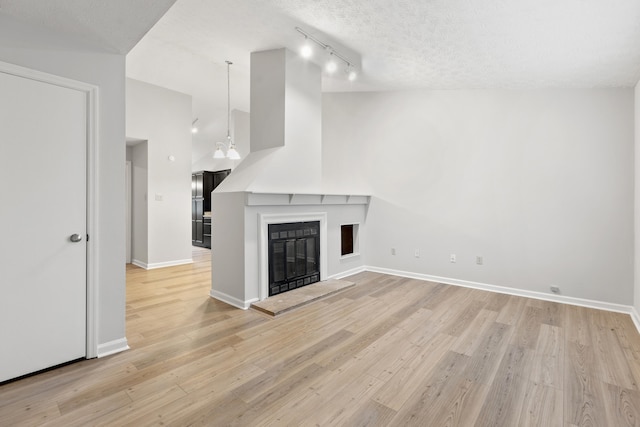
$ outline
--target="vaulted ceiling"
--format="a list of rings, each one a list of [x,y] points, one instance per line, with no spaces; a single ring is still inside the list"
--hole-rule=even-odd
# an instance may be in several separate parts
[[[361,64],[360,76],[354,84],[341,76],[322,80],[325,91],[413,89],[580,87],[632,87],[640,80],[640,2],[636,0],[603,1],[599,0],[394,0],[177,0],[171,8],[172,0],[0,0],[0,12],[100,43],[113,51],[127,53],[127,76],[193,95],[194,118],[198,117],[203,132],[194,138],[194,160],[226,132],[226,60],[233,61],[231,81],[233,108],[249,111],[249,52],[284,46],[296,51],[303,39],[294,29],[298,25]]]
[[[83,40],[88,44],[107,51],[124,54],[128,53],[177,0],[111,0],[107,1],[97,0],[0,0],[0,13],[9,15],[21,21],[32,25],[45,27]]]

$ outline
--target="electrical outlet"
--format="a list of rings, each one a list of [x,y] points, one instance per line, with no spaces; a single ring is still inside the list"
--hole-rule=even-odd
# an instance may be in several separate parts
[[[476,264],[479,265],[483,265],[483,257],[481,256],[476,256]]]
[[[450,257],[450,262],[452,263],[456,263],[456,254],[451,254]]]
[[[557,286],[552,286],[554,285],[550,286],[550,289],[552,293],[554,293],[559,294],[560,292],[560,288]]]
[[[395,248],[391,248],[391,255],[395,255],[394,256],[396,255],[396,250]]]
[[[420,255],[419,250],[420,249],[415,249],[414,254],[415,257],[418,258],[419,258]]]

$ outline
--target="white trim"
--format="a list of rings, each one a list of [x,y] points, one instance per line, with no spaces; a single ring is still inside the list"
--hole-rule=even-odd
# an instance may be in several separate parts
[[[99,90],[98,86],[47,73],[5,62],[0,61],[0,72],[80,91],[85,93],[87,97],[86,113],[87,125],[87,162],[86,166],[87,176],[86,190],[87,194],[87,217],[86,232],[89,237],[87,241],[87,247],[86,328],[86,358],[93,358],[98,356],[98,294],[99,272],[98,240],[99,206],[97,195],[98,184],[99,130],[99,101]]]
[[[246,192],[246,202],[247,206],[268,206],[281,205],[285,206],[322,205],[348,205],[369,204],[371,196],[367,195],[326,194],[318,193],[272,193],[250,192]]]
[[[640,333],[640,315],[636,309],[636,308],[632,306],[631,309],[630,315],[639,333]]]
[[[105,343],[99,344],[97,348],[97,357],[99,358],[108,356],[117,353],[128,350],[130,348],[126,338],[127,337],[115,340]]]
[[[99,147],[98,143],[99,137],[99,94],[97,85],[92,87],[88,94],[88,143],[89,147],[87,155],[87,202],[88,206],[87,219],[87,233],[89,237],[87,244],[87,275],[88,279],[87,290],[87,358],[98,357],[99,352],[98,333],[99,328],[98,319],[99,252],[97,243],[100,206],[97,195],[99,186],[98,169]]]
[[[127,160],[125,162],[125,190],[126,210],[125,214],[126,220],[126,236],[125,240],[126,252],[126,263],[131,263],[132,257],[132,162]]]
[[[147,269],[147,263],[141,261],[136,259],[132,259],[132,262],[130,262],[134,265],[144,269]]]
[[[353,275],[366,271],[367,271],[365,267],[364,266],[360,266],[352,269],[335,274],[328,277],[328,279],[335,279],[337,280]]]
[[[211,297],[230,305],[240,309],[247,310],[253,302],[259,301],[258,297],[247,301],[244,301],[219,291],[211,289],[210,294]]]
[[[384,268],[369,266],[363,268],[368,271],[405,277],[464,287],[478,289],[493,292],[525,297],[597,309],[628,314],[633,318],[633,307],[624,305],[559,295],[547,294],[538,292],[468,281],[429,275]],[[634,319],[637,328],[639,322]]]
[[[153,263],[145,263],[137,259],[133,259],[132,264],[147,270],[162,268],[182,265],[189,264],[193,264],[193,259],[188,259],[169,261],[165,262]]]
[[[320,222],[320,280],[326,280],[328,273],[327,224],[327,212],[309,213],[269,214],[258,213],[258,247],[259,251],[258,262],[259,288],[259,300],[262,301],[268,297],[268,225],[273,224],[318,221]]]

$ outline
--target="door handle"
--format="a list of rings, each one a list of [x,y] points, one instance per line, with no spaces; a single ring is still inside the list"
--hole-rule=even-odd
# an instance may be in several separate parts
[[[76,243],[81,242],[83,238],[82,235],[78,234],[74,234],[69,237],[70,241]]]

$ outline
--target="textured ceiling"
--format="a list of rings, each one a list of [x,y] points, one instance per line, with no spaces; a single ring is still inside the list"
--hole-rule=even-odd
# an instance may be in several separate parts
[[[298,25],[361,63],[361,74],[357,82],[351,83],[342,78],[323,78],[323,91],[377,90],[423,88],[447,89],[468,88],[604,87],[631,87],[640,79],[640,1],[636,0],[483,0],[178,0],[172,8],[129,54],[127,60],[127,74],[131,77],[190,94],[194,97],[194,116],[205,130],[194,138],[194,161],[209,154],[212,142],[225,136],[226,80],[224,60],[232,60],[232,108],[249,111],[249,54],[253,51],[285,46],[296,51],[303,39],[293,28]]]
[[[626,0],[606,2],[599,0],[540,0],[532,1],[480,0],[436,1],[404,0],[393,1],[379,0],[311,1],[273,0],[274,5],[294,17],[335,36],[362,54],[364,76],[375,84],[410,87],[448,88],[569,86],[573,87],[614,86],[633,86],[640,77],[640,1]]]
[[[0,0],[0,12],[35,25],[41,25],[86,41],[109,51],[127,53],[127,76],[193,95],[194,114],[203,131],[194,138],[194,161],[226,134],[226,59],[233,61],[231,80],[233,108],[249,111],[249,52],[284,46],[296,51],[303,39],[293,28],[299,25],[361,65],[360,78],[353,84],[342,78],[323,78],[324,91],[375,90],[422,88],[448,89],[465,88],[608,87],[632,87],[640,78],[640,0],[634,0],[318,0],[176,0],[152,0]]]
[[[148,35],[150,49],[172,47],[222,64],[226,58],[234,60],[246,73],[250,51],[285,46],[296,49],[302,38],[292,28],[298,25],[340,44],[349,53],[360,54],[362,62],[362,79],[354,86],[338,82],[325,82],[325,89],[334,90],[406,88],[424,87],[433,88],[594,87],[633,86],[640,77],[640,2],[636,0],[561,0],[514,1],[498,0],[395,0],[178,0],[176,4]]]

